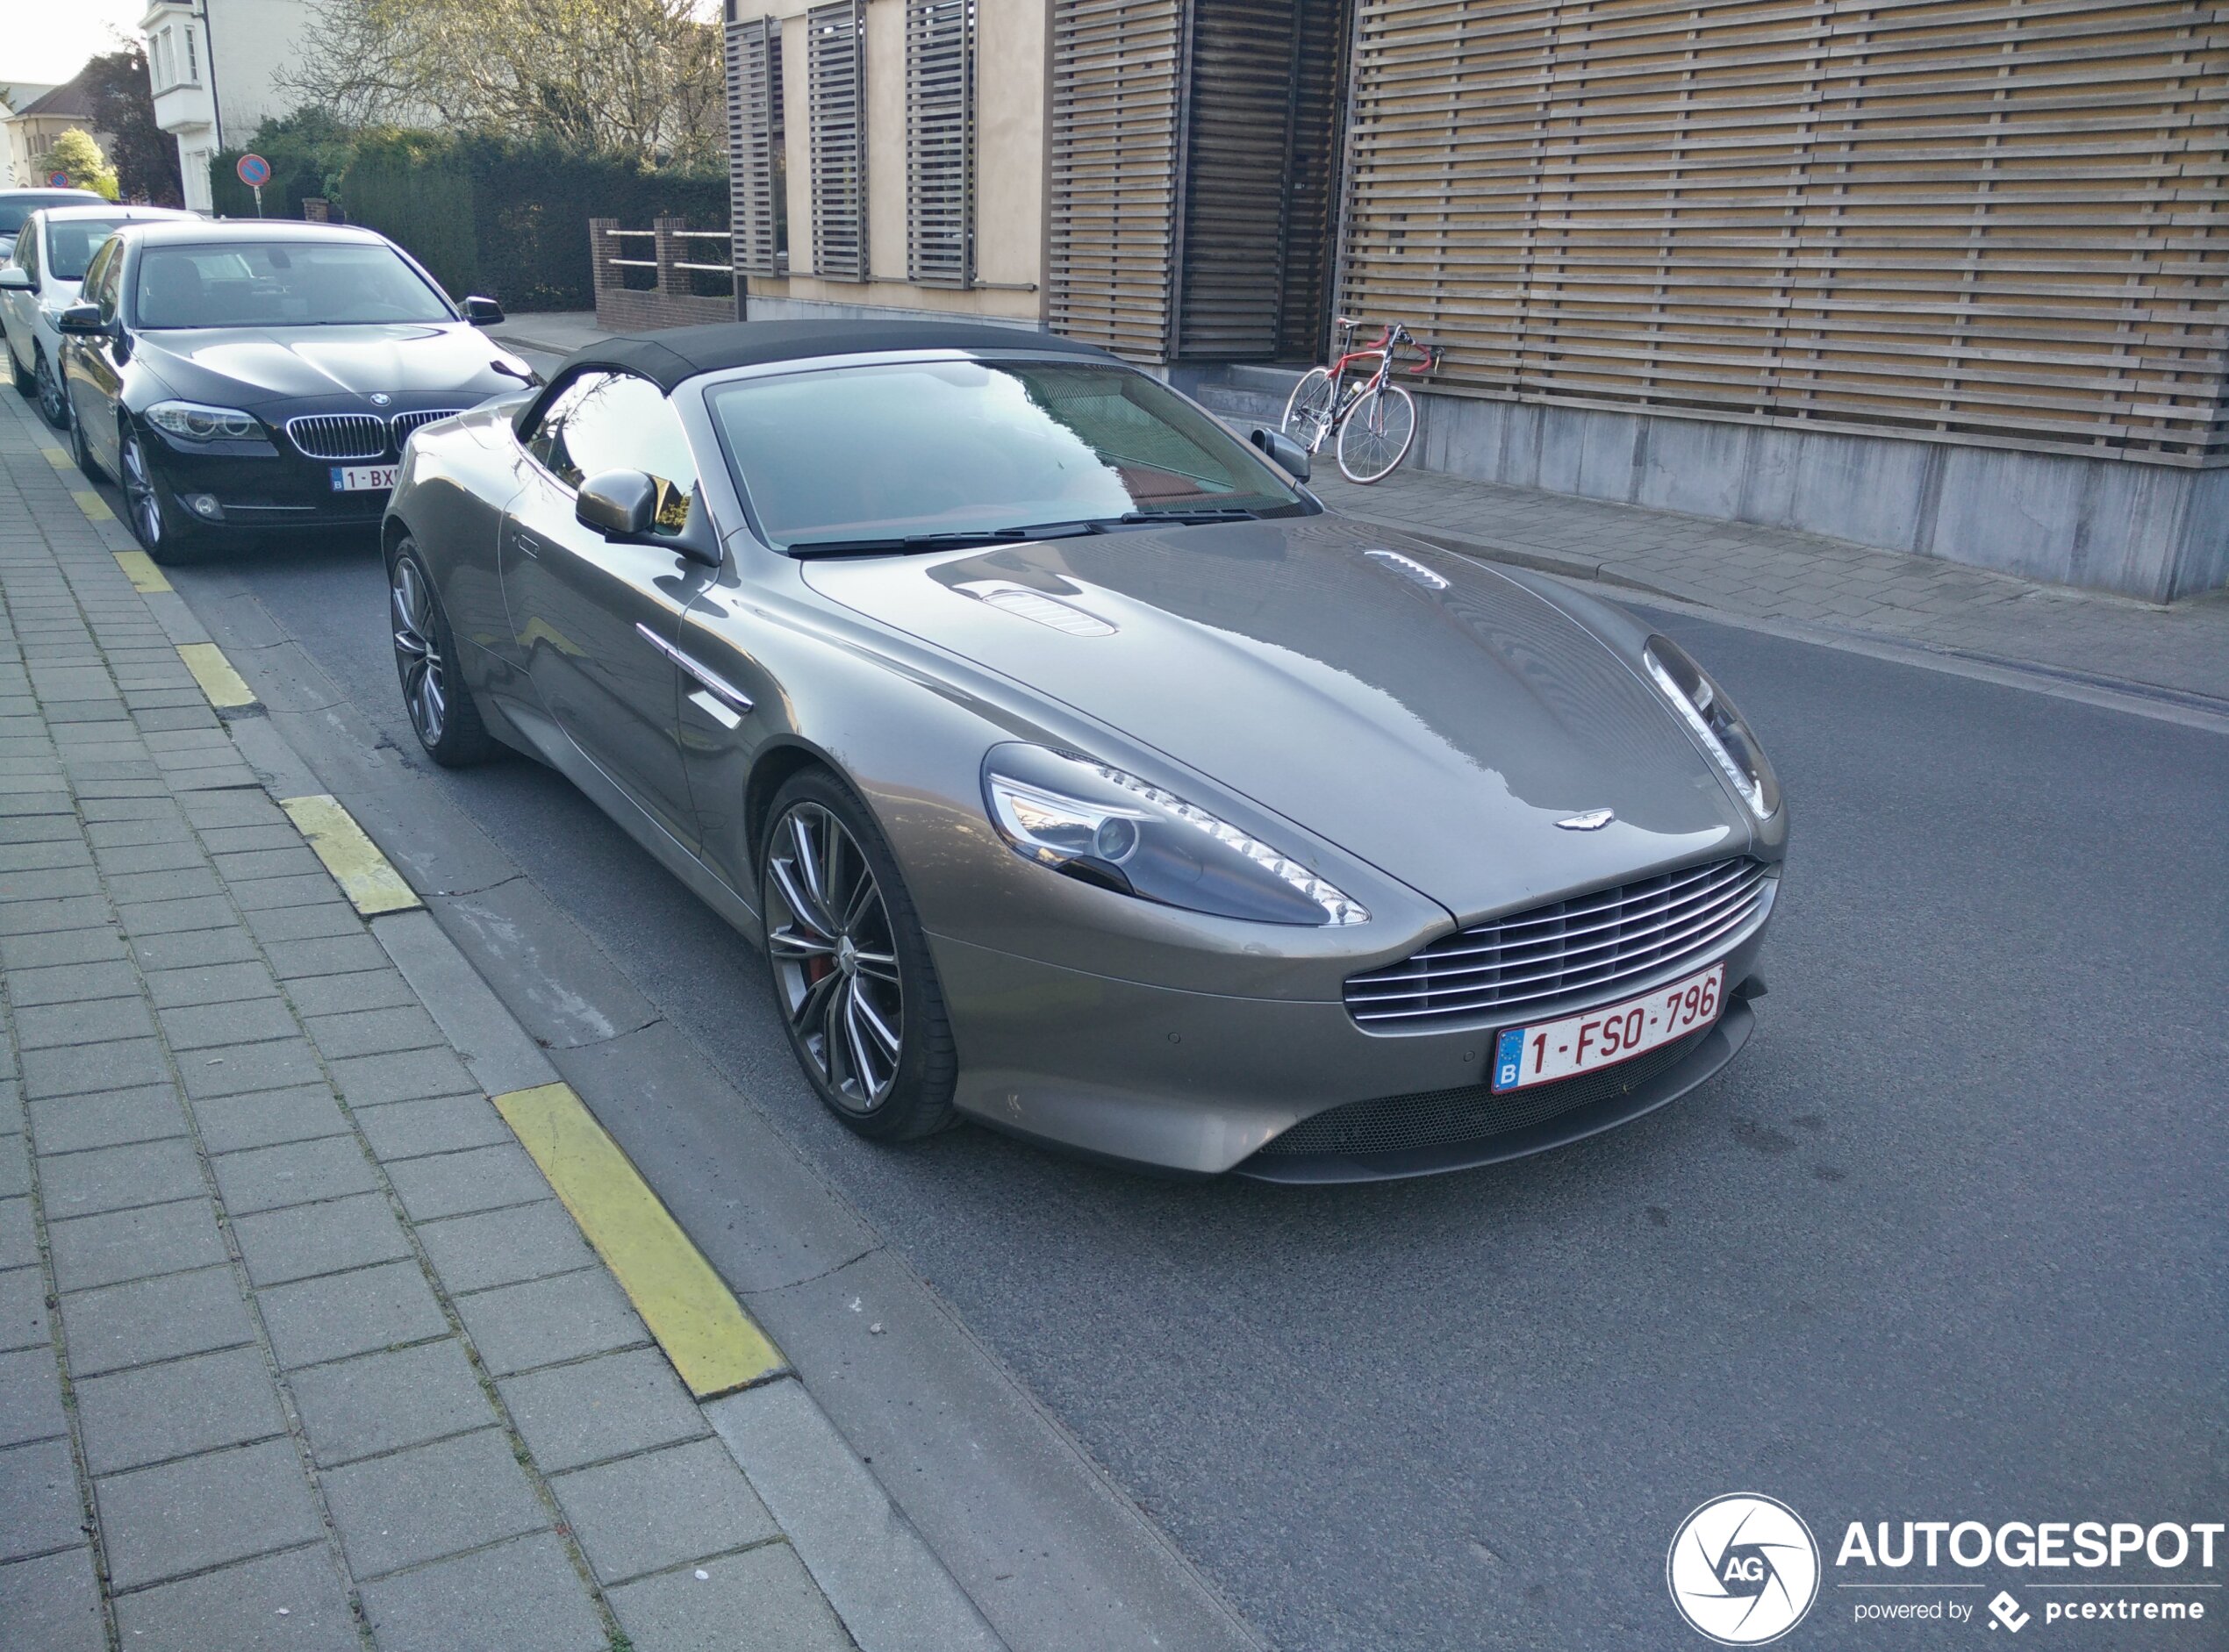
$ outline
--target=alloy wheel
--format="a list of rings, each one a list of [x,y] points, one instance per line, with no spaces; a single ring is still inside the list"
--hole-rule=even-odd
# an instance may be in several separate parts
[[[859,846],[835,815],[818,803],[799,800],[776,822],[766,863],[767,926],[771,959],[795,1041],[834,1099],[850,1112],[870,1112],[885,1099],[898,1076],[901,1055],[904,1001],[895,937],[885,898]]]
[[[119,457],[122,483],[133,527],[143,546],[152,550],[163,540],[164,527],[161,503],[155,483],[137,433],[126,430],[122,438]]]
[[[68,408],[61,385],[42,350],[35,358],[34,369],[35,393],[41,412],[50,425],[58,430],[67,428],[68,422]]]
[[[413,555],[396,558],[391,575],[391,614],[395,653],[408,713],[422,742],[429,747],[439,746],[448,724],[448,701],[436,634],[433,603],[424,571]]]

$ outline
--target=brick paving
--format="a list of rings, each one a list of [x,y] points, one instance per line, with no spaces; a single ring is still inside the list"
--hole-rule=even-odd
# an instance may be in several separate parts
[[[15,408],[0,411],[0,963],[7,1048],[0,1081],[0,1642],[44,1652],[380,1648],[389,1652],[586,1652],[743,1647],[835,1652],[856,1642],[713,1426],[766,1428],[798,1396],[696,1403],[391,957],[380,925],[429,922],[422,912],[365,921],[268,794],[181,662],[172,633],[111,554],[130,541],[71,497],[88,484],[45,456],[54,439]]]

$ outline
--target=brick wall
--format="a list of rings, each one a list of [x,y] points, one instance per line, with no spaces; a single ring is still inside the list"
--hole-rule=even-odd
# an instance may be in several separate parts
[[[705,297],[692,291],[691,272],[677,268],[679,263],[713,263],[709,252],[722,243],[684,238],[684,221],[660,217],[648,234],[624,232],[616,218],[592,218],[589,221],[596,315],[599,328],[623,333],[735,320],[739,311],[735,297]],[[627,267],[613,263],[614,259],[640,261],[655,268],[656,287],[638,290],[625,285]]]

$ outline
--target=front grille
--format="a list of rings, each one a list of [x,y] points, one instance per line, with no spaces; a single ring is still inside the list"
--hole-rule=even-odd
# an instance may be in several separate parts
[[[291,442],[305,455],[319,460],[361,460],[383,458],[389,451],[388,421],[377,415],[346,413],[300,416],[288,419],[285,427]]]
[[[1762,863],[1739,857],[1589,893],[1466,929],[1432,942],[1401,962],[1349,977],[1344,997],[1353,1019],[1365,1027],[1401,1029],[1510,1011],[1530,1017],[1547,1006],[1581,994],[1598,1000],[1629,984],[1685,964],[1703,962],[1753,919],[1769,901],[1771,873]]]
[[[426,424],[454,416],[463,409],[441,409],[413,411],[395,415],[389,422],[391,428],[395,450],[399,453],[410,435],[415,431]]]
[[[1258,1150],[1265,1157],[1366,1155],[1461,1145],[1537,1126],[1569,1112],[1629,1092],[1675,1065],[1712,1030],[1708,1026],[1616,1066],[1524,1090],[1496,1094],[1485,1085],[1367,1100],[1339,1105],[1301,1122]]]

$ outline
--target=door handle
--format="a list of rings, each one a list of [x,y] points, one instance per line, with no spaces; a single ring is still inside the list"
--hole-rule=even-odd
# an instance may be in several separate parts
[[[698,683],[716,699],[739,713],[749,713],[755,704],[746,694],[697,661],[685,651],[665,640],[646,624],[638,622],[635,627],[638,634]]]

